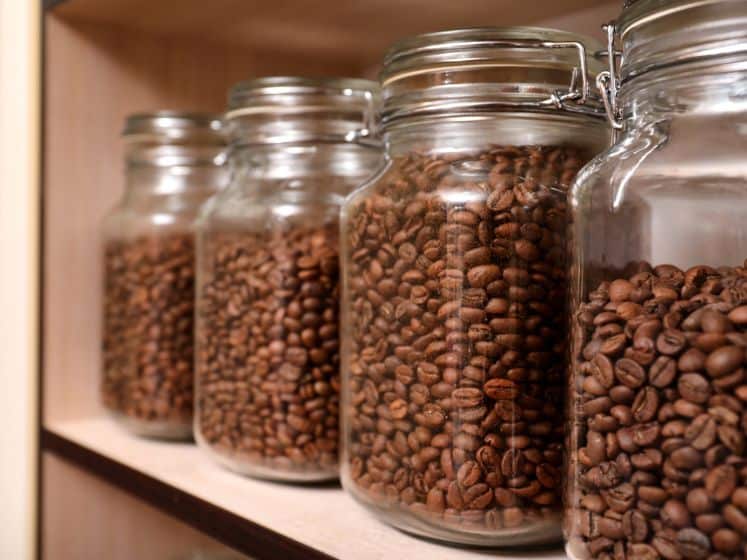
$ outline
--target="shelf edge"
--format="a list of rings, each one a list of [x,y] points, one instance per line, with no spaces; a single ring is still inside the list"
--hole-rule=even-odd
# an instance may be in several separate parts
[[[334,558],[299,542],[241,517],[111,459],[43,427],[40,436],[41,448],[54,454],[82,468],[93,475],[125,491],[146,503],[230,547],[253,558],[261,560],[334,560]]]

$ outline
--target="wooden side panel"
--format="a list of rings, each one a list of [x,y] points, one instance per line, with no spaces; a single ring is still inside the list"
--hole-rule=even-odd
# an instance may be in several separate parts
[[[42,560],[238,560],[247,558],[134,498],[127,494],[49,453],[44,453],[42,467],[43,473],[44,505],[42,543]]]
[[[38,373],[39,205],[39,47],[40,41],[39,2],[18,2],[14,0],[0,0],[0,264],[0,308],[2,312],[0,323],[0,406],[4,427],[0,432],[0,558],[24,560],[34,558],[36,538],[36,467],[38,423]]]

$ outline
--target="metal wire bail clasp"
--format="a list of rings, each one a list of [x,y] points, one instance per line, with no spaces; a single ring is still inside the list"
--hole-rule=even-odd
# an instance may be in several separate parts
[[[608,62],[608,69],[599,73],[596,79],[596,84],[601,96],[608,119],[613,129],[620,130],[624,127],[617,102],[617,97],[619,85],[618,74],[618,62],[622,53],[615,48],[616,29],[614,23],[610,23],[603,26],[603,30],[607,33],[607,50],[601,54],[607,56]]]
[[[342,90],[343,95],[352,97],[357,95],[363,97],[366,103],[366,107],[364,112],[362,125],[360,129],[352,130],[347,133],[344,138],[346,142],[355,143],[364,143],[375,142],[377,117],[377,106],[375,97],[373,92],[366,90],[360,91],[349,88]]]
[[[577,50],[579,57],[579,66],[574,69],[571,78],[571,83],[567,92],[556,91],[552,96],[551,101],[560,109],[565,108],[565,102],[572,101],[580,105],[584,105],[588,100],[590,93],[590,87],[588,81],[587,58],[585,45],[578,41],[565,41],[561,42],[553,41],[545,41],[539,44],[541,47],[550,48],[572,48]],[[580,92],[578,89],[578,84],[579,76],[581,81]]]

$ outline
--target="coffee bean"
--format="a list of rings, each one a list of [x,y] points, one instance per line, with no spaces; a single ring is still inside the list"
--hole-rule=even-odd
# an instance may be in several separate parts
[[[602,344],[599,351],[606,356],[615,356],[621,353],[625,346],[626,342],[626,336],[623,334],[619,334],[606,339]]]
[[[710,541],[706,535],[695,529],[688,528],[680,530],[677,534],[677,546],[679,551],[685,558],[695,560],[705,560],[709,555],[711,548]]]
[[[711,512],[713,509],[713,502],[708,492],[705,488],[697,487],[689,491],[686,501],[689,511],[696,515]]]
[[[592,431],[590,431],[587,435],[586,453],[590,460],[592,465],[597,465],[606,459],[606,455],[605,451],[606,445],[605,440],[601,433]]]
[[[724,526],[724,519],[721,515],[714,513],[709,513],[705,514],[702,514],[695,517],[695,527],[706,534],[711,534]]]
[[[671,356],[679,353],[685,346],[687,342],[683,332],[672,329],[667,329],[658,336],[656,343],[657,350],[662,354]]]
[[[346,435],[349,465],[346,487],[370,503],[416,515],[425,510],[451,530],[490,531],[521,527],[545,519],[558,520],[560,507],[564,396],[566,245],[567,184],[588,158],[573,148],[495,146],[473,154],[433,155],[414,150],[392,159],[390,171],[361,192],[346,208],[343,229],[348,253],[344,256],[345,302],[351,312],[345,317],[348,405],[343,412],[350,428]],[[595,360],[596,383],[604,388],[614,386],[613,363],[602,354]],[[587,405],[591,413],[604,412],[613,406],[609,399]],[[383,490],[398,471],[403,485],[390,495]],[[400,455],[389,452],[400,432],[408,444]],[[414,426],[426,429],[422,439],[409,436]],[[430,447],[440,450],[432,459],[421,452]],[[470,196],[454,197],[446,194],[459,191]],[[615,419],[607,414],[602,427]],[[611,481],[608,469],[600,479]]]
[[[704,450],[709,448],[715,442],[717,434],[717,426],[715,420],[707,414],[701,414],[695,418],[691,425],[685,430],[685,437],[695,449]]]
[[[747,305],[742,305],[735,308],[728,314],[728,318],[732,323],[741,327],[747,326]]]
[[[654,387],[663,389],[671,384],[675,379],[677,372],[678,364],[668,356],[659,356],[650,367],[649,372],[649,381]]]
[[[702,370],[705,366],[706,356],[699,348],[691,348],[683,353],[680,357],[677,363],[677,368],[683,372],[697,372]]]
[[[735,469],[730,465],[720,465],[709,471],[705,479],[705,487],[714,500],[721,502],[729,498],[732,494],[736,487],[737,481],[737,474]]]
[[[682,556],[677,547],[676,537],[662,531],[655,536],[654,536],[651,542],[658,553],[664,558],[668,560],[682,560]]]
[[[706,360],[705,365],[708,374],[716,378],[721,377],[730,373],[743,364],[745,359],[745,350],[737,346],[724,346],[712,352]]]
[[[747,510],[747,487],[738,487],[734,492],[731,499],[732,503],[744,510]]]
[[[648,522],[645,515],[636,510],[628,510],[623,515],[622,525],[623,527],[623,534],[632,542],[637,543],[644,542],[648,536]]]
[[[738,531],[743,537],[747,537],[747,515],[739,508],[730,504],[723,507],[723,518],[729,526]]]
[[[742,537],[734,531],[729,529],[719,529],[713,534],[711,538],[714,548],[720,553],[732,555],[741,552],[742,542]]]
[[[640,423],[644,423],[653,419],[657,415],[659,404],[659,396],[657,390],[652,387],[645,387],[637,395],[632,406],[632,411],[634,419]]]
[[[747,407],[745,309],[747,298],[747,271],[741,267],[696,267],[685,272],[669,265],[652,268],[644,263],[636,274],[600,284],[574,312],[573,333],[577,349],[572,374],[573,399],[570,440],[580,446],[570,450],[571,502],[569,518],[589,519],[588,530],[572,526],[568,539],[583,558],[643,558],[735,560],[747,552],[747,492],[747,465],[746,458]],[[613,364],[613,376],[609,376],[608,362]]]
[[[193,358],[194,242],[192,234],[168,234],[170,235],[141,237],[126,241],[109,241],[105,248],[104,263],[105,269],[103,343],[103,378],[101,393],[104,406],[126,421],[126,425],[138,433],[163,437],[185,438],[191,435],[193,400]],[[232,341],[241,340],[246,334],[239,329],[225,334]]]
[[[613,511],[620,513],[624,513],[628,511],[634,502],[636,497],[635,489],[633,485],[629,483],[624,483],[609,489],[602,491],[602,495],[605,501]]]
[[[692,373],[688,373],[680,376],[678,383],[678,389],[682,397],[688,401],[701,404],[707,402],[711,394],[711,387],[708,381],[701,375]]]
[[[592,374],[594,378],[602,388],[609,389],[613,386],[615,371],[612,363],[606,355],[599,353],[592,359],[591,363],[593,367]]]
[[[339,430],[338,229],[334,221],[322,227],[292,227],[279,236],[216,230],[202,234],[204,278],[197,300],[197,353],[198,412],[197,437],[226,463],[240,471],[274,477],[328,478],[336,476]],[[380,387],[365,385],[359,396],[378,421],[366,418],[380,430],[394,435],[410,413],[405,387],[395,396],[393,385],[384,401]],[[372,483],[390,483],[394,474],[383,479],[380,473],[398,462],[389,454],[378,465]],[[412,376],[412,371],[398,370],[399,360],[381,365],[382,370],[399,371],[401,380]],[[381,270],[371,266],[366,273],[372,283],[380,280]],[[224,335],[232,331],[246,332],[245,338],[235,340]],[[368,310],[361,309],[360,313],[368,317]],[[429,505],[437,501],[434,494]]]
[[[615,375],[620,382],[627,387],[634,389],[640,387],[645,381],[646,377],[646,373],[642,366],[633,360],[626,358],[618,360],[615,364]]]
[[[681,502],[677,500],[669,500],[664,505],[661,511],[661,519],[667,525],[677,529],[682,529],[691,525],[691,519],[687,507]]]

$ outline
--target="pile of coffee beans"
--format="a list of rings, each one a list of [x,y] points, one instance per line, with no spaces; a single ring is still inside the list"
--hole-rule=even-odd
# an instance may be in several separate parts
[[[568,185],[587,159],[582,151],[571,147],[495,146],[477,154],[430,155],[414,152],[394,160],[388,172],[350,202],[345,230],[348,244],[346,332],[350,338],[345,357],[347,442],[345,485],[362,501],[402,516],[458,532],[500,534],[499,529],[524,530],[535,521],[557,523],[560,504],[563,428],[565,328],[565,237]],[[544,538],[557,539],[559,531],[550,530]]]
[[[144,435],[185,438],[191,434],[193,395],[193,366],[194,237],[186,234],[170,234],[161,236],[148,236],[125,241],[110,241],[105,245],[104,265],[103,382],[101,387],[103,402],[107,408],[122,416],[133,430]]]
[[[295,227],[265,235],[230,232],[203,233],[197,325],[197,437],[199,442],[214,451],[221,462],[238,471],[257,476],[291,479],[315,479],[336,478],[338,469],[339,361],[338,317],[339,297],[338,225],[334,223],[319,227]]]
[[[747,463],[745,442],[747,426],[747,263],[741,268],[697,266],[684,271],[670,265],[640,265],[636,273],[601,283],[578,308],[574,316],[574,369],[572,378],[573,400],[567,526],[570,553],[577,559],[714,560],[747,558]]]

